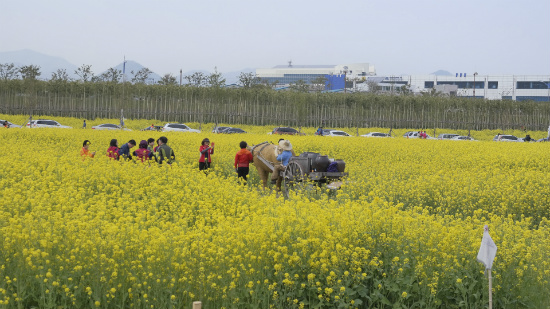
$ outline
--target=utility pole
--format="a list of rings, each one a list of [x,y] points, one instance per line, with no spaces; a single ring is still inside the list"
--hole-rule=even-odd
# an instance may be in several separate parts
[[[125,56],[124,54],[123,67],[123,74],[122,81],[124,84],[126,80],[125,71],[125,67],[126,63]]]
[[[475,79],[477,74],[478,76],[478,73],[476,72],[473,73],[474,78],[473,91],[473,97],[475,100]]]

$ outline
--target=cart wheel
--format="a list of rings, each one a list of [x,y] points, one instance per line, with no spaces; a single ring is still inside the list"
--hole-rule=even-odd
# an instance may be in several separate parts
[[[284,193],[287,198],[290,189],[295,189],[296,186],[301,185],[304,181],[306,176],[300,165],[295,162],[289,162],[284,172],[284,179],[283,177],[284,185]]]

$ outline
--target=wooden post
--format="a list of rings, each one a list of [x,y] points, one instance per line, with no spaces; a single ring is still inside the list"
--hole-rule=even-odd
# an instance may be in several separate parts
[[[194,303],[193,301],[192,309],[201,309],[202,307],[202,303],[199,301],[195,301]]]
[[[492,276],[491,272],[492,273],[491,269],[488,269],[488,277],[489,285],[488,283],[489,291],[489,305],[488,309],[492,309]]]

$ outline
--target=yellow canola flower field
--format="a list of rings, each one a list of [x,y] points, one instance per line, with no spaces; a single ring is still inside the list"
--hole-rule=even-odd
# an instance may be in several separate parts
[[[241,139],[253,144],[265,141],[277,142],[279,136],[267,136],[268,127],[247,128],[251,134],[239,135],[111,131],[72,129],[0,129],[0,166],[0,306],[6,308],[186,308],[199,299],[208,308],[481,308],[489,302],[484,268],[476,259],[485,223],[499,249],[492,269],[494,308],[550,308],[550,234],[548,198],[550,194],[549,143],[460,142],[427,140],[347,138],[308,136],[289,136],[296,152],[313,151],[346,161],[346,171],[350,174],[337,192],[310,185],[290,193],[288,198],[269,189],[263,191],[254,167],[248,185],[238,184],[232,165]],[[105,154],[111,139],[116,138],[121,145],[131,139],[157,138],[165,135],[177,158],[172,166],[109,160]],[[216,143],[212,169],[208,176],[198,170],[199,142],[205,137]],[[90,150],[97,151],[95,158],[83,160],[79,154],[84,139],[91,140]],[[491,132],[475,132],[489,137]],[[66,122],[82,123],[78,118]]]

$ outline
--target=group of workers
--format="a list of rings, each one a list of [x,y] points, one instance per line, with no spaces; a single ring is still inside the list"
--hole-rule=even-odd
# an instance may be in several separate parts
[[[160,164],[164,163],[171,164],[175,159],[175,154],[171,147],[167,145],[168,140],[164,135],[156,140],[157,147],[155,144],[155,139],[141,140],[137,150],[131,152],[131,149],[137,145],[135,140],[131,140],[119,147],[118,139],[112,139],[108,148],[106,154],[111,160],[132,160],[133,155],[141,162],[145,162],[149,160],[154,160]],[[248,145],[245,141],[241,141],[239,145],[240,149],[236,154],[234,163],[235,171],[240,179],[246,182],[249,174],[249,164],[253,162],[253,154],[247,149]],[[280,171],[284,169],[293,153],[292,146],[288,140],[279,139],[279,153],[276,159],[282,163],[276,166],[272,176],[272,182],[276,182]],[[203,139],[199,148],[199,170],[205,171],[210,168],[214,151],[215,144],[207,138]],[[92,143],[88,140],[84,140],[80,154],[84,159],[95,157],[96,151],[92,152],[89,148]]]

